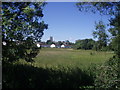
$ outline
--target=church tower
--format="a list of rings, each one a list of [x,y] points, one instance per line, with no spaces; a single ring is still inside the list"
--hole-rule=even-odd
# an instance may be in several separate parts
[[[53,38],[54,37],[50,36],[50,41],[53,42]]]

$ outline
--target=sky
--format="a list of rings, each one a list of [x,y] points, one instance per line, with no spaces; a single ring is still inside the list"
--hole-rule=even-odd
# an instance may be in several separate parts
[[[84,39],[88,38],[86,39],[92,38],[93,40],[92,31],[96,28],[94,27],[95,25],[95,21],[98,21],[102,19],[107,25],[109,16],[102,16],[98,13],[94,14],[90,12],[80,12],[77,7],[76,4],[76,2],[48,2],[44,8],[43,11],[44,16],[43,16],[42,20],[47,24],[48,24],[48,29],[44,31],[44,34],[41,40],[43,41],[47,41],[50,37],[51,36],[52,36],[54,41],[62,41],[69,40],[70,42],[74,42],[79,39]]]

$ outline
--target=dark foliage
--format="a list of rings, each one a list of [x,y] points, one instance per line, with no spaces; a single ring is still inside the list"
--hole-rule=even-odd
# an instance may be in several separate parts
[[[111,58],[106,62],[102,65],[98,67],[97,68],[95,82],[95,86],[99,88],[116,89],[114,88],[119,89],[120,89],[120,84],[119,69],[119,63],[118,63],[120,59],[116,56],[114,56]]]
[[[60,69],[49,68],[43,69],[45,68],[39,68],[28,65],[24,65],[16,64],[15,65],[7,63],[4,63],[3,72],[3,89],[8,88],[38,88],[42,89],[47,88],[78,88],[83,87],[92,86],[94,81],[92,75],[87,73],[88,72],[83,71],[79,68],[72,69],[70,68],[65,69],[64,67],[60,67]]]
[[[6,45],[3,45],[2,48],[3,48],[2,53],[3,53],[2,60],[6,62],[12,62],[16,61],[20,59],[23,59],[29,62],[32,62],[34,57],[36,56],[39,50],[38,50],[35,42],[38,41],[40,41],[43,34],[44,34],[43,31],[48,28],[48,25],[44,23],[45,22],[40,19],[43,17],[43,11],[42,13],[43,8],[46,3],[40,2],[3,2],[2,5],[2,13],[1,11],[2,17],[2,41],[6,43]]]
[[[93,49],[93,47],[95,43],[96,42],[92,39],[84,39],[82,40],[76,40],[74,47],[76,49],[81,49],[88,50]]]

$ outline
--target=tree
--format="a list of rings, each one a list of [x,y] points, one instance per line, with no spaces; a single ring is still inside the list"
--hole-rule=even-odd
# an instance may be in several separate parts
[[[95,85],[99,86],[97,87],[107,88],[105,87],[110,88],[119,88],[120,90],[120,2],[93,2],[94,3],[89,2],[86,2],[82,3],[77,3],[77,5],[80,11],[81,10],[88,10],[86,11],[90,10],[95,13],[96,11],[101,12],[99,13],[104,15],[108,14],[111,15],[110,20],[110,26],[113,27],[108,30],[111,32],[111,33],[113,37],[112,41],[113,40],[115,40],[111,43],[117,46],[114,47],[115,53],[116,55],[109,59],[109,62],[108,60],[106,65],[106,63],[99,68],[100,72],[98,75],[96,75]],[[101,78],[102,76],[102,80]]]
[[[109,31],[112,35],[112,46],[113,46],[116,53],[119,58],[120,58],[120,12],[117,12],[119,13],[115,15],[115,17],[110,19],[110,23],[111,27],[109,30]],[[120,5],[118,8],[120,9]]]
[[[82,40],[77,40],[75,43],[74,48],[77,49],[82,49],[87,50],[92,49],[95,43],[95,41],[91,39],[84,39]]]
[[[32,61],[32,57],[33,58],[37,55],[38,51],[35,44],[36,41],[40,41],[43,34],[44,29],[47,29],[48,27],[48,25],[43,22],[45,21],[41,21],[41,19],[43,16],[42,10],[46,3],[40,2],[3,2],[2,5],[2,40],[7,44],[2,46],[3,48],[2,52],[3,54],[2,59],[3,57],[3,61],[12,62],[20,59],[21,58],[26,60],[27,61]]]
[[[120,10],[119,12],[120,8],[120,2],[81,2],[76,4],[79,10],[82,11],[89,11],[89,10],[93,12],[94,13],[98,12],[102,15],[111,15],[110,20],[111,23],[109,24],[113,27],[111,28],[113,29],[109,30],[112,35],[114,36],[113,33],[116,34],[117,37],[115,37],[117,41],[116,42],[116,46],[119,47],[120,47],[120,40],[119,42],[120,38],[119,36],[120,34],[120,26],[119,28],[120,24],[120,19],[119,21],[120,17]],[[116,53],[117,56],[120,56],[120,48],[117,48]],[[115,24],[112,23],[113,21],[114,23]]]
[[[46,44],[50,45],[54,43],[53,41],[49,40],[48,41],[47,39]]]
[[[62,45],[64,43],[61,41],[56,42],[57,45]]]
[[[96,24],[95,27],[96,30],[93,31],[93,36],[94,38],[98,38],[98,42],[97,43],[99,51],[100,50],[105,47],[107,46],[107,39],[108,35],[106,34],[105,29],[106,29],[105,26],[102,21],[97,22],[99,23],[94,23]]]

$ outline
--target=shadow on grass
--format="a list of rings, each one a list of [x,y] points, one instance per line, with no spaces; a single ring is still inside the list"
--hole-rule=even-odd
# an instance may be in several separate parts
[[[73,68],[75,69],[70,68],[66,68],[62,67],[58,69],[50,68],[45,68],[47,69],[35,67],[28,65],[27,65],[15,64],[17,65],[9,64],[8,63],[3,65],[3,81],[2,79],[3,83],[3,89],[6,88],[42,88],[40,89],[49,88],[77,88],[85,86],[92,86],[94,82],[93,81],[93,77],[89,74],[83,71],[79,68]]]

